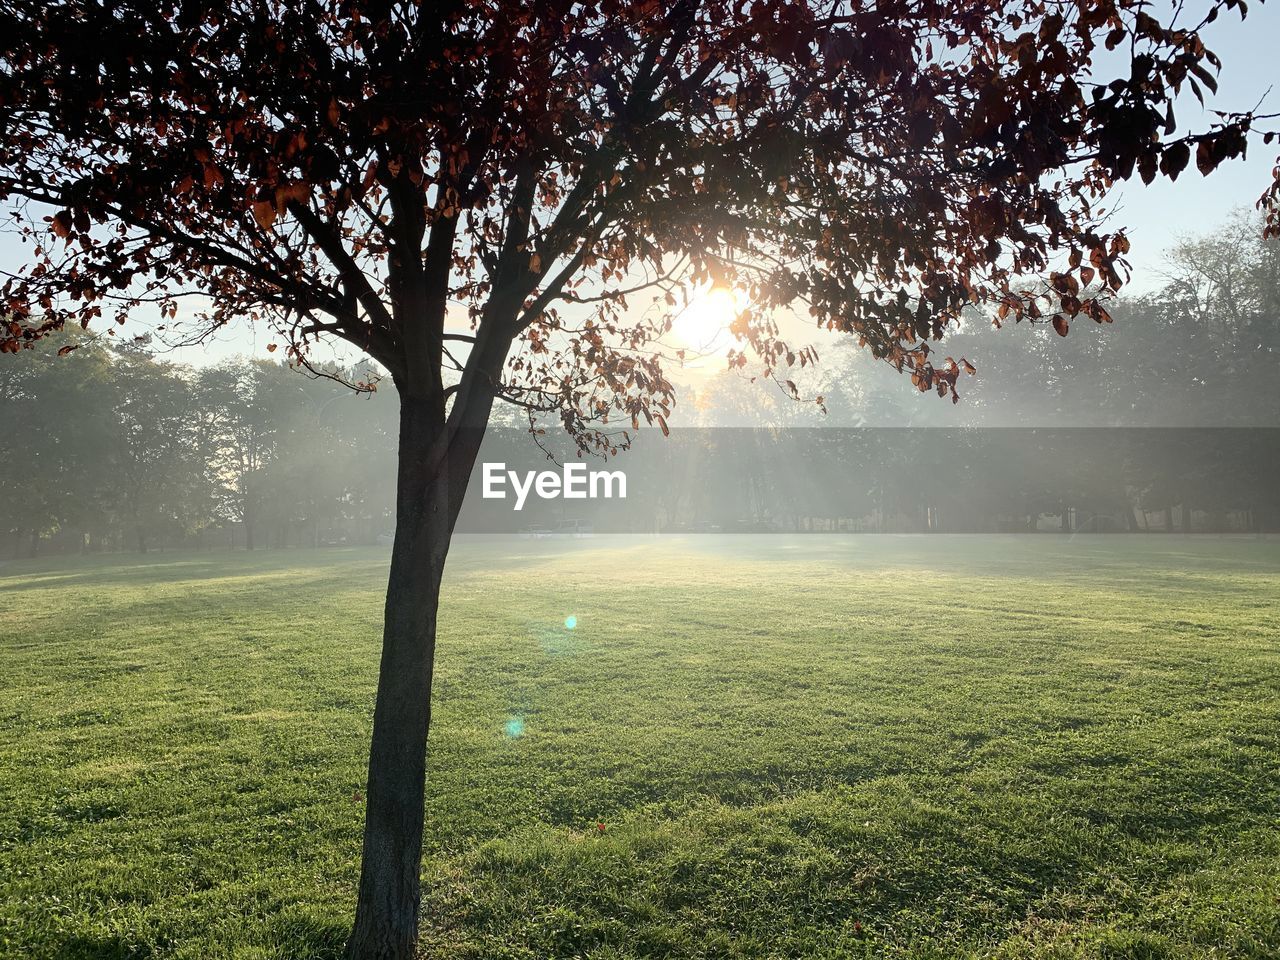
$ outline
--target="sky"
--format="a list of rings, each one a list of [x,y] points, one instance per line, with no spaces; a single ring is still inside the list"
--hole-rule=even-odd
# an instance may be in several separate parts
[[[1221,224],[1235,208],[1251,209],[1271,179],[1280,145],[1264,146],[1259,138],[1252,141],[1247,159],[1226,162],[1208,178],[1201,177],[1192,164],[1175,183],[1161,177],[1148,187],[1136,179],[1120,187],[1106,206],[1116,214],[1115,223],[1128,227],[1133,245],[1129,256],[1133,269],[1132,292],[1141,292],[1159,286],[1163,254],[1181,236],[1203,234]],[[1268,4],[1253,3],[1243,24],[1235,12],[1226,12],[1203,32],[1205,42],[1223,61],[1218,95],[1210,101],[1210,107],[1235,110],[1251,109],[1261,101],[1260,113],[1280,113],[1280,74],[1277,41],[1280,36],[1280,0]],[[266,357],[273,339],[268,330],[246,322],[227,329],[205,346],[175,349],[168,354],[171,360],[200,365],[240,354]],[[1189,90],[1184,90],[1177,113],[1181,130],[1204,129],[1215,119],[1209,109],[1202,109]],[[11,232],[0,232],[0,267],[9,272],[19,267],[31,247],[23,247]],[[718,356],[709,356],[686,371],[671,371],[675,380],[697,381],[724,365]],[[359,358],[356,349],[339,345],[331,356],[351,363]],[[141,332],[151,320],[141,313],[132,329]],[[317,352],[316,360],[330,359],[328,352]],[[1204,5],[1191,2],[1190,10]]]
[[[1134,289],[1147,289],[1157,284],[1162,253],[1181,235],[1204,233],[1221,224],[1233,208],[1252,208],[1271,180],[1271,172],[1280,154],[1280,144],[1264,145],[1259,137],[1251,142],[1247,159],[1227,162],[1207,179],[1190,167],[1175,183],[1160,177],[1147,187],[1136,178],[1117,192],[1117,221],[1128,225],[1133,245],[1129,259],[1134,267]],[[1251,109],[1262,100],[1260,113],[1280,113],[1280,2],[1250,3],[1248,18],[1242,23],[1234,12],[1225,13],[1202,33],[1207,46],[1223,60],[1218,93],[1209,104],[1224,109]],[[1181,130],[1204,129],[1215,119],[1210,110],[1202,109],[1191,93],[1185,88],[1176,113]]]

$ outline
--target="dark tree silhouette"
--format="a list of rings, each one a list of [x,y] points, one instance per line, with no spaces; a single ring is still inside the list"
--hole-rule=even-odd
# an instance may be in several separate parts
[[[30,242],[29,263],[5,282],[0,349],[11,353],[65,324],[118,323],[144,303],[175,319],[180,297],[194,295],[192,337],[245,317],[270,325],[299,365],[317,338],[337,337],[363,348],[391,374],[401,402],[397,519],[369,773],[363,865],[350,957],[409,957],[417,936],[425,763],[439,583],[463,492],[495,400],[557,414],[582,446],[613,451],[625,439],[612,424],[664,423],[674,396],[658,341],[689,284],[736,285],[750,304],[733,322],[735,367],[755,356],[764,374],[794,394],[786,369],[815,358],[780,341],[771,310],[801,304],[819,325],[846,332],[926,389],[953,396],[965,362],[935,362],[930,347],[968,304],[994,303],[1001,318],[1046,319],[1065,335],[1072,318],[1109,319],[1101,300],[1125,280],[1126,236],[1100,226],[1095,206],[1115,179],[1179,175],[1193,158],[1202,173],[1243,152],[1256,117],[1234,113],[1198,134],[1177,130],[1171,100],[1184,85],[1212,91],[1217,63],[1197,31],[1238,0],[1212,2],[1199,20],[1171,9],[1163,24],[1145,0],[887,0],[873,4],[793,0],[548,2],[327,0],[9,0],[0,16],[0,189]]]

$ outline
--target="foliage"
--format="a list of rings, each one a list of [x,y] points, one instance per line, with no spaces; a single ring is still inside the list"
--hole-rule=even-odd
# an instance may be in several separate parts
[[[1280,353],[1280,239],[1263,240],[1260,220],[1238,211],[1215,229],[1177,239],[1167,250],[1148,287],[1108,302],[1116,324],[1080,326],[1064,339],[1045,326],[993,332],[990,314],[972,310],[940,346],[949,353],[984,358],[976,376],[969,380],[965,402],[953,407],[904,394],[892,373],[848,345],[823,346],[823,363],[798,381],[803,392],[826,394],[827,417],[800,406],[779,404],[769,391],[750,392],[743,377],[726,373],[698,384],[679,422],[702,426],[838,426],[1265,427],[1280,425],[1280,382],[1274,374]]]
[[[181,295],[206,296],[197,336],[245,316],[271,322],[299,363],[316,336],[340,336],[372,354],[402,386],[439,408],[453,396],[452,428],[486,415],[493,395],[556,413],[585,441],[588,423],[667,416],[674,396],[655,345],[687,285],[711,280],[744,288],[751,303],[736,319],[734,366],[755,355],[769,378],[814,356],[779,341],[771,310],[802,302],[819,326],[847,332],[925,389],[953,395],[963,363],[933,363],[929,347],[974,303],[992,303],[1001,316],[1046,318],[1062,333],[1077,315],[1109,319],[1099,297],[1123,283],[1128,238],[1101,228],[1098,203],[1115,180],[1179,175],[1194,157],[1201,174],[1245,150],[1252,114],[1225,115],[1211,131],[1180,133],[1171,106],[1180,88],[1214,91],[1218,59],[1203,46],[1198,30],[1240,0],[1215,0],[1200,22],[1162,24],[1139,0],[897,2],[869,7],[782,2],[364,4],[357,2],[111,4],[24,1],[6,6],[0,62],[0,196],[13,202],[33,260],[3,286],[10,319],[2,344],[12,350],[65,323],[115,319],[150,301],[172,319]],[[638,314],[627,307],[643,290],[656,294],[655,308]],[[459,310],[471,332],[450,332]]]
[[[310,380],[279,364],[234,359],[198,371],[163,362],[131,344],[114,349],[91,343],[65,358],[42,350],[27,363],[0,366],[0,419],[11,426],[0,439],[0,485],[11,494],[0,502],[0,534],[18,534],[27,552],[38,551],[42,538],[57,537],[62,548],[147,550],[151,546],[206,542],[209,529],[234,523],[251,549],[257,541],[314,543],[336,521],[362,522],[369,538],[391,525],[395,412],[387,402],[373,408],[327,380]]]

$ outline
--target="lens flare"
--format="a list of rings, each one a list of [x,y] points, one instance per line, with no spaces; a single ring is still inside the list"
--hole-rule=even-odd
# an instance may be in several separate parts
[[[577,618],[573,615],[567,616],[564,622],[566,629],[571,630],[575,630],[577,623]]]
[[[512,716],[506,723],[504,727],[504,731],[507,737],[513,739],[518,738],[523,735],[524,729],[524,721],[522,717],[516,716]]]

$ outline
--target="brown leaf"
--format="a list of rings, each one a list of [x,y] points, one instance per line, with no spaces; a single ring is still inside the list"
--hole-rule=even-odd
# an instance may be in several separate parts
[[[1177,177],[1188,164],[1190,157],[1190,149],[1184,141],[1173,144],[1166,149],[1161,157],[1160,166],[1161,172],[1176,182]]]
[[[66,210],[61,210],[52,219],[52,231],[60,238],[68,238],[71,232],[73,223],[72,213]]]
[[[270,229],[277,217],[277,211],[276,204],[269,200],[255,202],[252,206],[253,216],[260,227],[264,230]]]
[[[1144,184],[1149,185],[1154,181],[1157,170],[1157,162],[1155,152],[1147,152],[1140,156],[1137,164],[1140,176]]]
[[[1200,141],[1196,153],[1196,162],[1199,172],[1203,175],[1207,175],[1213,171],[1217,165],[1217,160],[1214,154],[1213,144],[1210,140],[1206,139]]]
[[[304,203],[309,199],[310,189],[304,181],[297,181],[277,188],[275,194],[277,212],[283,212],[288,203],[293,202]]]
[[[1059,336],[1066,337],[1069,330],[1069,322],[1065,317],[1060,314],[1056,314],[1052,319],[1052,326]]]

